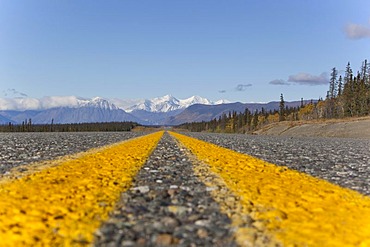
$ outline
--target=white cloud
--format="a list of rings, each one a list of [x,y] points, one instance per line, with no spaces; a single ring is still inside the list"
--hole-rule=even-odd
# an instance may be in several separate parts
[[[302,72],[295,75],[290,75],[288,81],[289,82],[293,82],[297,84],[304,85],[316,86],[317,85],[324,85],[328,83],[329,81],[329,79],[327,77],[327,73],[323,73],[318,76],[312,75],[308,73],[307,73]]]
[[[41,108],[45,109],[59,107],[76,107],[78,106],[81,99],[79,99],[75,96],[47,96],[49,97],[44,97],[40,99]]]
[[[33,110],[40,109],[40,102],[38,99],[30,98],[0,98],[0,110]]]
[[[351,24],[346,25],[344,31],[347,37],[351,39],[355,39],[370,38],[370,27],[368,27],[357,24],[349,23]]]
[[[0,110],[16,110],[20,111],[25,110],[35,110],[48,109],[56,107],[76,107],[89,101],[89,100],[80,99],[75,96],[47,96],[49,97],[44,97],[40,99],[27,97],[25,98],[18,97],[14,98],[0,98]]]

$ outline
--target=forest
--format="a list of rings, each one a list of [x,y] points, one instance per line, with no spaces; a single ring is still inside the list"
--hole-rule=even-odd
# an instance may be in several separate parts
[[[15,125],[11,123],[7,125],[0,125],[0,132],[82,132],[95,131],[93,132],[100,131],[130,131],[136,127],[140,125],[133,122],[114,122],[92,123],[82,123],[60,124],[53,124],[53,120],[51,124],[33,124],[31,119],[23,121],[21,125]]]
[[[292,121],[326,119],[368,116],[370,113],[370,67],[368,61],[364,60],[360,69],[356,74],[354,74],[349,61],[344,71],[344,75],[339,75],[338,69],[334,67],[331,71],[328,90],[325,99],[320,98],[307,104],[301,98],[301,104],[297,107],[286,107],[283,94],[280,95],[280,100],[279,109],[271,111],[267,111],[263,108],[259,111],[251,112],[248,108],[243,112],[233,112],[225,113],[217,119],[206,122],[196,122],[181,124],[179,128],[195,132],[205,131],[210,132],[235,133],[247,133],[258,129],[268,124],[283,121]]]

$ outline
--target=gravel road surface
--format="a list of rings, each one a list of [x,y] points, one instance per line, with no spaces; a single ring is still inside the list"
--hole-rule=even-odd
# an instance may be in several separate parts
[[[165,134],[154,152],[138,174],[131,189],[124,193],[108,221],[95,233],[96,239],[95,246],[236,246],[232,235],[233,231],[228,217],[220,211],[219,205],[214,201],[205,185],[194,175],[190,159],[185,154],[184,150],[176,145],[172,137]],[[243,153],[249,154],[278,165],[283,165],[358,191],[363,194],[370,195],[370,140],[323,138],[295,138],[262,136],[198,133],[185,133],[186,135],[212,143]],[[143,134],[127,132],[103,133],[14,133],[0,134],[0,174],[16,166],[27,164],[31,162],[47,160],[128,139]]]
[[[2,174],[17,166],[27,164],[33,162],[49,160],[61,156],[68,155],[80,152],[125,140],[145,134],[140,132],[85,132],[71,133],[63,132],[57,133],[0,133],[0,174]]]
[[[137,176],[134,184],[131,190],[122,194],[122,199],[117,206],[110,219],[96,234],[97,238],[95,246],[236,246],[232,239],[232,233],[229,225],[230,219],[225,215],[221,213],[218,205],[212,198],[205,185],[199,181],[193,172],[191,161],[166,132],[157,147]]]
[[[370,196],[370,140],[339,138],[299,138],[227,134],[197,133],[184,133],[190,136],[222,146],[243,153],[249,154],[272,163],[289,167],[329,181],[358,191]],[[61,156],[71,154],[106,145],[142,135],[144,133],[130,132],[87,132],[83,133],[0,133],[0,175],[17,166],[39,161],[49,160]]]
[[[300,138],[246,135],[203,133],[182,133],[192,137],[243,153],[251,155],[272,163],[288,167],[331,182],[347,188],[355,190],[366,195],[370,195],[370,140],[338,138]]]

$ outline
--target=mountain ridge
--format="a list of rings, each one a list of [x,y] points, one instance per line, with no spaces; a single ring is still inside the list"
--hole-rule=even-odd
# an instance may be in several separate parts
[[[100,97],[95,97],[91,99],[78,98],[74,96],[62,97],[58,96],[46,97],[39,101],[33,101],[29,99],[22,100],[18,98],[19,103],[24,104],[28,102],[32,103],[35,109],[27,110],[17,110],[21,107],[15,107],[15,110],[1,110],[2,100],[0,97],[0,124],[7,124],[10,122],[14,124],[21,124],[23,121],[31,119],[33,123],[38,124],[59,123],[109,122],[114,121],[131,121],[146,125],[175,125],[187,122],[202,121],[209,121],[231,111],[241,112],[247,108],[251,111],[260,110],[263,108],[268,111],[278,109],[279,105],[277,101],[266,103],[239,103],[241,102],[228,103],[224,100],[218,101],[218,104],[200,96],[193,96],[186,99],[178,99],[169,94],[164,96],[140,102],[130,107],[131,111],[127,112],[110,101]],[[297,101],[295,102],[286,102],[286,106],[298,106],[301,102]],[[55,107],[44,109],[45,105],[53,106]]]
[[[146,99],[145,101],[130,107],[130,108],[126,109],[127,112],[132,112],[136,110],[144,110],[150,112],[168,112],[177,110],[184,109],[194,104],[203,104],[207,105],[216,104],[211,101],[205,98],[196,95],[185,99],[178,99],[171,95],[166,95],[164,96],[151,99]]]
[[[234,111],[238,113],[243,112],[248,108],[249,111],[253,113],[257,110],[260,111],[263,109],[267,111],[279,109],[280,102],[276,101],[274,101],[267,103],[242,103],[238,102],[225,104],[215,105],[202,105],[196,104],[189,107],[180,113],[166,120],[165,125],[178,125],[187,122],[196,122],[209,121],[213,119],[218,118],[224,114],[227,114]],[[291,102],[285,102],[285,106],[290,107],[297,107],[301,105],[302,101],[293,101]],[[302,103],[306,104],[311,102],[307,100]]]
[[[201,103],[202,104],[217,104],[227,102],[227,100],[220,100],[213,102],[205,98],[196,95],[185,99],[178,99],[171,95],[165,95],[165,96],[141,100],[128,100],[113,98],[115,99],[109,99],[101,97],[86,98],[74,96],[48,96],[40,98],[23,97],[9,98],[0,98],[0,110],[16,110],[20,111],[31,110],[45,110],[53,108],[63,107],[76,108],[88,106],[110,109],[121,109],[127,112],[130,112],[136,110],[144,110],[152,112],[166,112],[180,109],[184,109],[193,104]]]

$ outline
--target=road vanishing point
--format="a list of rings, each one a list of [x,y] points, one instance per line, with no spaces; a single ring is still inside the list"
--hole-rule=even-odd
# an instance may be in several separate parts
[[[333,161],[330,153],[314,154],[309,160],[313,162],[320,156],[331,168],[313,163],[309,165],[300,155],[305,150],[290,148],[294,152],[286,155],[292,164],[285,166],[278,150],[274,150],[277,162],[263,160],[253,155],[253,149],[257,149],[257,143],[246,135],[229,135],[222,140],[238,139],[241,144],[234,140],[229,148],[219,140],[210,140],[217,137],[222,139],[222,135],[197,136],[197,134],[158,131],[154,133],[126,137],[117,142],[111,136],[110,145],[101,145],[98,141],[94,147],[82,142],[83,150],[72,150],[63,157],[52,157],[57,148],[33,139],[32,143],[24,136],[12,134],[2,134],[0,140],[2,146],[0,162],[0,246],[361,246],[370,246],[370,202],[368,181],[363,181],[369,178],[369,141],[364,141],[359,147],[363,149],[354,153],[355,162],[345,155]],[[240,147],[247,143],[254,143],[249,150],[240,151]],[[64,140],[64,149],[73,144],[70,140]],[[59,140],[55,133],[49,133],[55,143]],[[343,179],[332,176],[327,179],[326,174],[335,173]],[[23,146],[18,141],[23,138],[28,143]],[[45,141],[48,135],[44,133],[39,139]],[[259,151],[260,156],[267,155],[267,151]],[[83,133],[75,137],[81,141]],[[357,174],[354,167],[360,167]],[[14,154],[15,150],[24,152]],[[315,139],[308,139],[313,144]],[[347,151],[353,151],[349,146]]]

